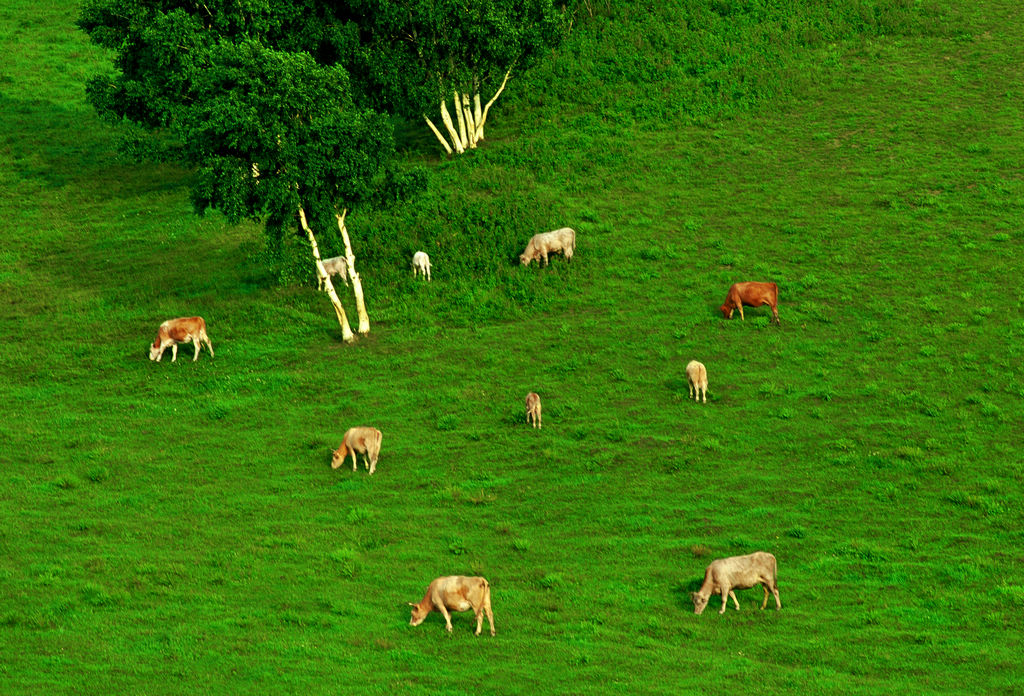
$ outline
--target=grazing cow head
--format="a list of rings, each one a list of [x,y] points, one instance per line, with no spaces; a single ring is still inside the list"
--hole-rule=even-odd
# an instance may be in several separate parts
[[[705,597],[696,592],[691,593],[694,604],[695,614],[699,615],[702,614],[708,603],[710,597]]]
[[[337,450],[333,451],[332,462],[332,469],[336,469],[340,467],[344,461],[347,454],[347,449],[343,443]]]
[[[412,607],[410,625],[413,626],[417,626],[421,624],[429,613],[429,611],[422,608],[419,604],[413,603],[408,603]]]
[[[160,349],[160,340],[158,336],[154,341],[150,348],[149,355],[149,359],[152,361],[156,359]]]
[[[524,253],[519,256],[520,263],[524,266],[528,265],[532,259],[531,257]]]
[[[731,319],[734,311],[732,307],[728,303],[721,305],[720,309],[725,319]]]

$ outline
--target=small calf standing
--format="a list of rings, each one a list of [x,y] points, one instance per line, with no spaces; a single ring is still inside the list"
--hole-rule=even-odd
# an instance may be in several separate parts
[[[424,251],[416,251],[412,258],[412,264],[414,273],[414,277],[421,275],[425,277],[427,281],[430,281],[430,271],[431,269],[429,256]]]
[[[706,403],[706,392],[708,383],[706,367],[701,363],[695,360],[691,360],[687,365],[685,369],[688,380],[689,392],[691,397],[698,401],[700,396],[703,395],[703,403]]]
[[[338,275],[342,278],[347,287],[349,283],[347,276],[347,260],[345,256],[338,256],[321,261],[327,276]],[[325,286],[324,278],[318,274],[318,290],[323,290]]]
[[[378,429],[370,427],[353,427],[346,431],[341,444],[338,449],[333,452],[332,463],[333,470],[339,468],[350,452],[353,464],[353,471],[357,470],[357,452],[364,454],[364,464],[368,468],[370,476],[374,473],[376,464],[378,460],[382,439],[382,433]]]
[[[452,626],[449,611],[474,611],[477,623],[475,636],[481,633],[484,612],[486,612],[491,635],[496,635],[491,607],[489,582],[484,577],[446,576],[437,578],[431,582],[423,599],[416,603],[408,603],[412,607],[410,625],[419,626],[431,611],[437,610],[444,616],[448,633],[452,631]]]
[[[733,600],[736,610],[740,609],[733,589],[749,589],[760,583],[764,588],[764,600],[761,606],[762,610],[766,607],[770,591],[774,596],[778,610],[781,606],[777,582],[777,566],[776,559],[772,554],[765,552],[756,552],[751,554],[715,560],[707,566],[703,583],[700,589],[692,595],[696,614],[701,614],[705,609],[712,594],[722,594],[722,606],[719,613],[724,613],[727,607],[729,596]]]
[[[778,285],[773,282],[743,282],[733,284],[728,291],[726,300],[720,308],[725,319],[731,319],[734,310],[738,309],[742,320],[744,320],[743,305],[758,307],[766,304],[770,306],[773,316],[773,323],[780,324],[777,308],[778,292]]]
[[[533,260],[537,260],[539,265],[542,258],[544,267],[548,265],[550,254],[561,252],[567,261],[572,260],[576,245],[576,232],[572,229],[567,227],[549,232],[536,234],[532,237],[523,253],[519,256],[521,265],[528,266]]]
[[[173,319],[165,321],[159,326],[157,335],[150,348],[149,355],[150,360],[160,361],[164,351],[169,345],[172,349],[172,362],[176,361],[177,344],[192,342],[196,348],[193,361],[197,361],[201,346],[201,341],[205,343],[212,357],[214,357],[214,352],[206,331],[206,325],[203,318],[198,316]]]
[[[534,428],[542,428],[541,401],[539,395],[535,392],[531,392],[527,394],[525,402],[526,408],[526,415],[528,423],[532,423]]]

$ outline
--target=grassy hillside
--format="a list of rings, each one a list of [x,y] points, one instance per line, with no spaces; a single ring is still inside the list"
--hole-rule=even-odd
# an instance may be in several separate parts
[[[512,83],[482,151],[457,161],[432,162],[430,188],[407,207],[351,222],[374,330],[354,346],[343,345],[328,302],[310,286],[276,285],[257,230],[190,214],[186,172],[124,162],[116,156],[117,133],[86,106],[81,87],[106,61],[73,27],[75,6],[14,0],[0,10],[0,211],[7,222],[0,251],[0,651],[3,694],[666,693],[1014,693],[1024,677],[1018,649],[1024,626],[1022,411],[1024,144],[1023,9],[1015,2],[943,0],[915,31],[866,30],[781,45],[778,82],[730,108],[655,110],[656,88],[585,64],[597,32],[614,30],[601,2],[563,50],[580,58]],[[782,611],[757,612],[760,590],[738,592],[742,610],[693,616],[690,598],[711,559],[760,549],[778,556]],[[451,637],[437,614],[411,629],[407,608],[441,574],[483,574],[492,584],[497,637],[473,637],[470,615],[454,615]],[[192,313],[205,316],[217,356],[151,364],[145,353],[160,320]],[[727,323],[716,312],[730,283],[746,278],[779,282],[781,327],[770,327],[764,308]],[[329,469],[330,455],[347,426],[373,424],[385,433],[377,474]],[[569,224],[579,231],[577,258],[541,270],[513,265],[530,232]],[[432,252],[434,282],[414,283],[406,261],[373,245],[398,235]],[[689,402],[683,366],[694,357],[709,367],[709,403]],[[544,398],[544,430],[526,427],[521,402],[530,389]],[[672,33],[635,50],[663,56]]]

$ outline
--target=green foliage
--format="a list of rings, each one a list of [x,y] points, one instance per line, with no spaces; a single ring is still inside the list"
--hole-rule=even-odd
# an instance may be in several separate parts
[[[352,0],[349,5],[359,27],[360,43],[349,69],[365,84],[360,93],[374,106],[420,120],[423,114],[435,114],[439,104],[456,93],[481,96],[485,102],[499,89],[507,71],[522,72],[559,42],[563,35],[563,14],[551,0]]]

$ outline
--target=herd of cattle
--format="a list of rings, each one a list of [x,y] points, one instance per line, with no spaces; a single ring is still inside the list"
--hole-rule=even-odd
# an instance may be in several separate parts
[[[702,614],[712,595],[722,595],[722,605],[719,613],[725,613],[730,597],[738,611],[739,605],[733,590],[749,589],[761,584],[765,590],[761,610],[766,607],[770,594],[774,596],[777,609],[781,609],[777,580],[777,561],[772,554],[760,551],[748,555],[717,559],[707,566],[701,588],[691,595],[696,615]],[[480,635],[484,612],[488,618],[491,636],[495,635],[489,582],[483,577],[446,576],[437,578],[430,583],[423,599],[410,605],[412,609],[410,625],[417,626],[434,610],[444,616],[447,631],[453,631],[449,612],[474,610],[477,623],[475,634]],[[149,359],[159,362],[167,347],[172,348],[172,363],[176,360],[178,344],[194,343],[195,351],[193,361],[197,360],[203,342],[213,358],[214,354],[203,317],[196,316],[167,320],[161,324],[149,352]],[[372,427],[352,427],[345,432],[340,446],[333,453],[331,467],[336,470],[351,455],[353,471],[357,471],[357,453],[362,455],[370,476],[375,472],[382,441],[382,431]],[[743,307],[769,305],[774,323],[779,325],[777,284],[773,282],[742,282],[731,285],[720,309],[725,319],[731,319],[736,309],[744,321]],[[535,260],[547,267],[550,254],[561,253],[568,262],[575,253],[576,232],[568,227],[532,236],[519,261],[525,267]],[[707,369],[702,363],[692,360],[685,367],[690,396],[705,403],[708,384]],[[526,397],[526,420],[535,428],[542,428],[540,395],[531,391]],[[347,285],[347,262],[344,255],[321,261],[327,275],[340,275]],[[430,256],[417,250],[412,259],[413,274],[430,281]],[[318,274],[318,289],[324,288],[324,278]]]

